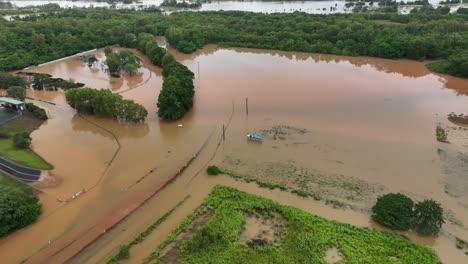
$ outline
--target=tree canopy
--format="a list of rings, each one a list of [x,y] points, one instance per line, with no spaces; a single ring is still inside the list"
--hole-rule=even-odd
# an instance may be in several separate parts
[[[56,59],[83,51],[114,44],[145,49],[142,45],[149,42],[134,37],[144,33],[155,35],[165,35],[172,46],[183,52],[190,53],[208,43],[229,46],[336,54],[338,55],[369,56],[388,58],[431,59],[447,60],[452,57],[444,72],[466,77],[465,68],[461,66],[468,47],[468,14],[461,13],[447,14],[428,7],[423,7],[408,15],[390,14],[385,13],[318,15],[297,12],[268,14],[231,11],[207,12],[175,12],[167,16],[151,10],[68,9],[51,14],[35,17],[29,17],[18,20],[0,22],[0,70],[18,69]],[[387,20],[392,23],[381,23],[375,20]]]
[[[41,206],[38,197],[33,194],[31,189],[0,185],[0,236],[3,236],[17,229],[22,228],[32,223],[37,219],[41,212]]]
[[[98,90],[91,88],[81,88],[79,89],[73,89],[66,92],[66,98],[69,105],[78,111],[78,113],[91,114],[114,117],[115,118],[122,122],[140,122],[144,121],[147,115],[147,110],[142,105],[135,103],[131,100],[123,99],[121,95],[112,93],[111,91],[106,89]]]

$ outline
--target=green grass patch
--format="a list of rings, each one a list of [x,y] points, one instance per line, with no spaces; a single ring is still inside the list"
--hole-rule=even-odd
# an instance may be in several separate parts
[[[430,70],[434,72],[445,74],[449,74],[449,64],[448,60],[437,60],[430,63],[426,64],[426,67]]]
[[[148,226],[141,232],[132,239],[129,243],[120,245],[119,250],[106,261],[106,264],[116,263],[120,260],[129,258],[130,254],[130,249],[131,247],[140,243],[148,236],[176,210],[179,207],[191,196],[186,196],[183,200],[178,203],[175,207],[170,210],[166,212],[159,218]]]
[[[339,251],[343,258],[341,263],[441,263],[434,251],[427,247],[414,244],[405,237],[397,234],[356,227],[351,225],[328,220],[293,207],[282,205],[271,200],[242,192],[230,187],[216,186],[201,206],[179,224],[150,256],[155,264],[164,259],[162,251],[168,244],[175,241],[178,235],[185,231],[190,224],[199,216],[212,212],[211,218],[202,226],[196,227],[195,233],[189,238],[181,242],[178,252],[178,256],[182,263],[302,263],[324,263],[327,250],[334,247]],[[251,215],[259,212],[263,215],[281,215],[285,220],[285,229],[278,242],[263,243],[245,243],[239,242],[239,235],[245,227],[245,215]]]
[[[51,165],[46,162],[38,155],[30,149],[18,149],[13,145],[13,141],[10,137],[9,139],[0,139],[0,156],[1,156],[9,160],[28,167],[40,169],[51,169]]]
[[[26,187],[27,189],[27,185],[23,184],[23,183],[13,179],[10,177],[1,173],[0,174],[0,186],[18,187],[21,188]]]

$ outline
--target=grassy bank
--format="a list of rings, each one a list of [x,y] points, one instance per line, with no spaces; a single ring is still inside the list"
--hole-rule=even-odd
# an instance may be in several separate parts
[[[350,263],[441,263],[435,253],[429,248],[414,244],[404,237],[394,234],[362,228],[325,219],[305,212],[296,208],[279,204],[271,200],[245,193],[229,187],[216,186],[201,207],[184,220],[161,244],[152,254],[155,263],[166,261],[165,257],[175,258],[183,263],[325,263],[325,258],[334,252],[337,258]],[[250,227],[247,223],[252,223],[251,218],[255,218],[260,225],[270,224],[274,231],[273,240],[253,238],[244,242],[239,241],[244,231]],[[180,241],[178,249],[165,255],[161,252],[168,244],[176,241],[179,234],[185,231],[190,224],[201,215],[205,215],[209,212],[213,214],[203,226],[198,228],[190,238]]]
[[[8,176],[1,173],[0,174],[0,186],[7,186],[16,188],[17,187],[21,188],[26,186],[26,185],[20,182],[13,179]]]
[[[14,146],[12,138],[14,134],[24,131],[31,132],[37,129],[45,121],[23,115],[0,126],[0,134],[3,134],[9,136],[9,138],[0,138],[0,156],[17,163],[26,166],[39,169],[50,169],[53,167],[49,164],[32,150],[28,148],[26,149],[19,149]]]
[[[13,145],[13,141],[10,137],[9,139],[0,139],[0,156],[1,156],[9,160],[28,167],[40,169],[49,169],[52,167],[47,163],[43,159],[30,149],[18,149]]]
[[[125,244],[120,245],[119,250],[106,261],[106,264],[116,263],[120,260],[129,258],[130,254],[129,251],[131,247],[140,243],[148,236],[175,211],[179,207],[190,197],[188,196],[181,201],[173,208],[163,214],[163,215],[148,226],[142,231],[138,234],[129,242]]]

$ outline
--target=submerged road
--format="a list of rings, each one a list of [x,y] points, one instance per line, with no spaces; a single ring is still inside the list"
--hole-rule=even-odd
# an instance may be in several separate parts
[[[31,168],[19,165],[15,163],[11,162],[7,160],[2,157],[0,157],[0,171],[1,171],[24,182],[32,182],[36,181],[40,178],[41,172],[41,170]]]

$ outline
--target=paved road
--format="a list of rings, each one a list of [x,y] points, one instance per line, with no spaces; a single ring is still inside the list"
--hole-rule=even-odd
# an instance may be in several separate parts
[[[22,181],[27,182],[32,182],[36,181],[40,178],[41,172],[41,170],[25,167],[11,162],[7,160],[2,157],[0,157],[0,171],[2,171]]]

